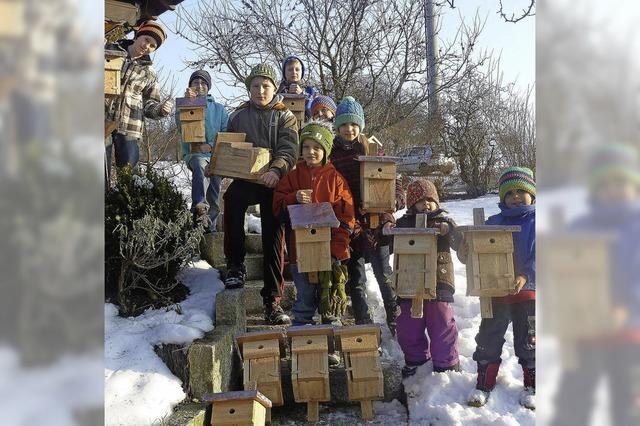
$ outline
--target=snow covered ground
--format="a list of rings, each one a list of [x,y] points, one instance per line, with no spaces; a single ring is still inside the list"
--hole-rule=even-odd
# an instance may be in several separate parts
[[[184,399],[186,395],[182,389],[181,381],[173,375],[153,350],[155,345],[166,344],[186,344],[203,336],[205,332],[212,330],[216,295],[223,288],[218,271],[212,268],[203,260],[180,272],[179,278],[191,291],[189,297],[180,304],[181,314],[174,309],[150,309],[140,316],[133,318],[117,317],[117,308],[112,304],[105,304],[105,425],[146,425],[157,424],[172,412],[172,407]]]

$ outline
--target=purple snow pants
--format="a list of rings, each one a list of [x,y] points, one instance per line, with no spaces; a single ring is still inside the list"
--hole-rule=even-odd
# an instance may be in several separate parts
[[[411,300],[398,298],[401,313],[397,320],[397,337],[404,354],[406,363],[419,364],[432,357],[434,367],[445,368],[453,366],[459,362],[457,343],[458,337],[458,332],[454,317],[452,304],[447,302],[431,301],[423,301],[423,318],[411,318]]]

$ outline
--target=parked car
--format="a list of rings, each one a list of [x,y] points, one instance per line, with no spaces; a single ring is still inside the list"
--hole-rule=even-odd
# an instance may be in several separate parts
[[[397,156],[399,159],[397,163],[397,171],[402,174],[411,175],[429,175],[434,174],[447,175],[451,173],[455,167],[454,159],[448,158],[441,154],[433,154],[432,148],[428,145],[422,145],[408,148],[400,152]]]

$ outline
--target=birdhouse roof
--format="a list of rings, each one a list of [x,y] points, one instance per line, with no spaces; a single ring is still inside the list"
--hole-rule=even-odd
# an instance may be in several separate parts
[[[311,326],[307,325],[300,326],[292,326],[287,329],[287,337],[300,336],[325,335],[333,335],[333,327],[330,325],[315,325]]]
[[[298,204],[288,206],[288,209],[291,221],[292,229],[302,229],[312,227],[338,227],[340,223],[335,214],[330,203],[326,202],[320,202],[322,203]]]
[[[474,226],[459,226],[458,230],[462,232],[476,231],[487,232],[505,231],[510,232],[521,232],[521,227],[517,225],[506,226],[504,225],[476,225]]]
[[[176,108],[180,109],[183,108],[191,108],[206,107],[207,101],[206,96],[199,96],[195,97],[188,97],[176,98]]]
[[[300,94],[286,93],[282,93],[283,98],[288,99],[286,98],[295,99],[306,99],[306,98],[305,94]]]
[[[267,408],[271,408],[272,404],[269,399],[257,390],[245,390],[243,391],[234,391],[212,394],[206,394],[203,396],[203,400],[209,403],[227,401],[255,401],[260,403]]]
[[[394,163],[398,161],[400,157],[384,156],[358,156],[356,161],[367,162],[389,163]]]
[[[423,235],[427,234],[434,235],[439,235],[439,230],[435,228],[388,228],[390,229],[383,228],[383,235],[413,235],[418,234]]]

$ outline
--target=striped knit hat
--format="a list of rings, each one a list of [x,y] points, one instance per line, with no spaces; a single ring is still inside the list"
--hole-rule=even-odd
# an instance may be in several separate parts
[[[335,128],[337,129],[342,125],[346,123],[354,123],[358,125],[361,133],[364,129],[365,125],[364,112],[362,107],[352,96],[347,96],[341,100],[336,109]]]
[[[332,111],[335,116],[336,110],[336,105],[332,98],[328,96],[322,95],[317,95],[312,102],[310,108],[310,113],[313,118],[316,114],[320,108],[326,108]]]
[[[506,194],[508,192],[515,189],[520,189],[525,191],[535,198],[536,194],[536,187],[533,173],[531,169],[524,167],[510,167],[505,169],[498,180],[500,201],[503,202]]]
[[[147,35],[155,39],[157,43],[157,49],[163,43],[167,36],[162,26],[154,21],[150,20],[145,22],[140,25],[136,34],[136,38],[142,35]]]
[[[593,154],[589,162],[589,181],[591,189],[603,181],[612,177],[620,177],[628,180],[640,185],[640,168],[637,149],[629,145],[619,144],[610,144],[599,148]]]

